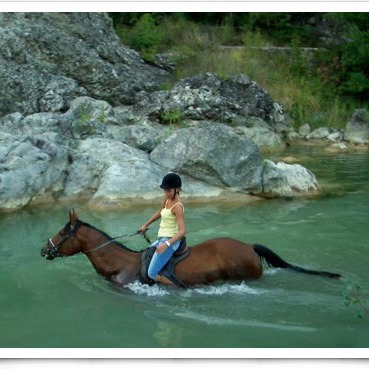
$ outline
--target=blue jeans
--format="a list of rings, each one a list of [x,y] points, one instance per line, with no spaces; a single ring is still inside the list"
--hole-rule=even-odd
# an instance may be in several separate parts
[[[181,241],[182,240],[179,240],[166,249],[166,251],[160,254],[159,255],[156,251],[154,254],[149,266],[148,271],[148,275],[151,279],[155,280],[155,279],[163,268],[167,263],[173,255],[180,245]],[[161,237],[151,245],[149,246],[152,247],[157,247],[160,243],[165,242],[165,241],[170,239],[170,237]]]

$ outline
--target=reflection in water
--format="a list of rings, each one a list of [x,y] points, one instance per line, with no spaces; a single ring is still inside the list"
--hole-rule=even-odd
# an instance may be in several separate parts
[[[182,331],[180,327],[175,322],[171,322],[165,321],[165,318],[156,319],[156,327],[153,334],[154,339],[160,347],[167,348],[182,347],[181,341],[182,335]],[[153,315],[149,312],[145,312],[145,315],[148,316]]]

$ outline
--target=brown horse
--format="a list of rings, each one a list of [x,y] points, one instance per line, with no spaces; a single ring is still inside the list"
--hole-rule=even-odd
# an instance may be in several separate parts
[[[191,247],[191,252],[188,257],[175,266],[175,275],[187,286],[206,284],[222,280],[237,280],[258,279],[262,274],[262,259],[264,258],[268,264],[274,267],[286,268],[305,273],[319,275],[338,279],[339,274],[321,271],[313,271],[289,264],[263,245],[249,245],[231,238],[215,238]],[[70,214],[70,219],[63,229],[48,241],[41,251],[41,255],[49,260],[63,256],[69,256],[81,253],[87,256],[98,273],[115,284],[123,287],[129,283],[139,279],[141,263],[141,252],[134,251],[117,242],[105,233],[86,223],[81,221],[73,210]]]

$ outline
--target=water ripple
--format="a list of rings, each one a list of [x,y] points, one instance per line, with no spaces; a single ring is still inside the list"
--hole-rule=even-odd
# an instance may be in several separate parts
[[[313,332],[317,331],[317,328],[313,327],[293,325],[278,324],[267,322],[248,320],[241,320],[239,319],[235,320],[227,318],[221,318],[214,316],[200,314],[192,312],[182,312],[174,314],[178,317],[189,319],[197,321],[204,323],[208,325],[233,326],[241,326],[254,327],[274,329],[281,330],[290,331],[309,332]]]
[[[206,286],[193,288],[185,290],[180,290],[157,285],[151,286],[145,285],[139,282],[140,281],[136,281],[125,286],[128,289],[138,295],[155,296],[164,296],[169,295],[173,293],[179,294],[183,297],[190,297],[198,295],[207,295],[218,296],[228,294],[242,294],[259,295],[265,293],[265,291],[258,289],[251,288],[247,284],[243,282],[240,284],[225,284],[214,286]]]

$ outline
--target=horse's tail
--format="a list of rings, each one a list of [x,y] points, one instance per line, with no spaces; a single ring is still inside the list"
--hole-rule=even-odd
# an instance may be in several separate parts
[[[331,278],[338,278],[341,276],[340,274],[323,271],[318,271],[306,269],[301,267],[290,264],[283,259],[268,248],[262,245],[254,244],[254,249],[261,259],[264,258],[267,263],[270,266],[278,268],[285,268],[293,270],[299,272],[303,273],[323,276]]]

